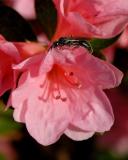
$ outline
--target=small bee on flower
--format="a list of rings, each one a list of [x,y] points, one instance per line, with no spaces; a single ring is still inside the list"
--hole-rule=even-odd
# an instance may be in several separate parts
[[[78,38],[70,37],[60,37],[62,38],[58,38],[60,39],[54,42],[53,43],[51,47],[50,48],[50,49],[55,48],[66,46],[73,47],[83,47],[89,50],[90,53],[94,52],[93,51],[91,44],[86,39],[82,37]]]

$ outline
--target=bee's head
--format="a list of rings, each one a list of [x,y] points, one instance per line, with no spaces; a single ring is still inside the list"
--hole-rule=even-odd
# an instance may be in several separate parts
[[[62,37],[58,40],[59,44],[60,45],[64,45],[66,43],[67,39],[67,37]]]

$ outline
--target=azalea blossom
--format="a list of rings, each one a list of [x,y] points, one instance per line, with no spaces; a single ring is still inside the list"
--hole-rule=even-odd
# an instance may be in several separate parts
[[[108,1],[100,0],[69,0],[71,1],[65,0],[53,0],[56,6],[58,13],[58,26],[56,31],[57,33],[54,38],[57,38],[63,35],[64,36],[70,35],[77,36],[87,37],[92,38],[96,37],[101,38],[109,38],[114,36],[120,33],[127,26],[128,22],[128,1],[126,0],[106,0]]]
[[[6,41],[3,36],[0,36],[0,60],[1,58],[0,65],[0,96],[4,94],[6,91],[11,89],[15,86],[16,82],[16,80],[18,73],[16,72],[12,69],[12,65],[17,64],[23,60],[33,55],[33,54],[37,54],[41,52],[45,49],[45,45],[44,47],[41,43],[31,42],[10,42]]]
[[[12,88],[12,87],[14,83],[13,75],[12,64],[15,63],[15,64],[21,61],[19,53],[17,49],[13,43],[9,42],[7,42],[1,35],[0,37],[0,60],[1,58],[0,65],[0,95],[1,95],[6,91]]]
[[[19,82],[17,88],[13,90],[11,98],[11,102],[14,109],[14,116],[15,120],[21,122],[25,123],[27,128],[29,132],[40,144],[47,145],[51,144],[57,141],[63,133],[72,139],[77,140],[82,140],[87,139],[92,136],[96,132],[103,132],[109,130],[113,123],[114,119],[112,110],[111,105],[107,97],[103,91],[103,89],[108,89],[113,87],[118,86],[121,81],[123,73],[110,64],[91,55],[86,49],[82,48],[68,49],[63,49],[53,48],[48,51],[42,52],[42,54],[31,57],[20,63],[14,66],[14,70],[19,70],[24,72],[20,77]]]

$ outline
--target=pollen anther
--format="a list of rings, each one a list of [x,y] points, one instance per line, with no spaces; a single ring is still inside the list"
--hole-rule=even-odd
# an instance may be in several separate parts
[[[78,76],[75,76],[74,72],[65,72],[64,75],[67,81],[72,85],[78,88],[81,88],[82,86],[82,85],[78,78],[76,77]]]

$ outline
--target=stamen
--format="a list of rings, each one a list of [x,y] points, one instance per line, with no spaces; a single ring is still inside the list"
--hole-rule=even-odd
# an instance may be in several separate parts
[[[61,91],[61,99],[63,102],[67,101],[67,98],[63,88],[62,87],[60,93]]]
[[[58,99],[62,98],[61,97],[60,93],[59,88],[54,89],[56,88],[52,88],[52,94],[53,98]]]
[[[60,88],[60,84],[59,86],[60,82],[58,78],[57,69],[55,73],[54,71],[53,82],[54,80],[53,84],[54,83],[52,90],[53,90],[52,93],[53,97],[56,99],[61,99],[63,102],[67,100],[67,98],[62,96],[63,94],[62,90]]]
[[[79,80],[74,74],[73,72],[65,72],[64,75],[67,81],[72,85],[76,86],[77,88],[81,88],[82,86],[82,85]]]
[[[44,82],[42,83],[44,84],[40,84],[40,87],[43,88],[47,82],[46,78]]]
[[[61,99],[64,103],[67,99],[66,97],[62,97]]]
[[[60,66],[54,66],[54,67],[47,75],[46,80],[43,82],[44,83],[39,86],[42,88],[43,88],[43,94],[40,96],[39,97],[40,100],[47,101],[50,96],[53,96],[51,97],[57,100],[60,100],[64,102],[67,101],[67,94],[65,93],[65,89],[63,88],[64,86],[62,84],[63,80],[61,79],[65,77],[66,81],[74,87],[81,88],[82,86],[81,82],[80,81],[76,75],[72,71],[68,72],[69,71],[65,71],[62,69],[58,67]]]
[[[54,98],[56,99],[60,99],[61,97],[61,95],[58,95]]]
[[[60,100],[64,102],[68,99],[67,98],[62,88],[60,88],[61,84],[61,79],[58,78],[60,78],[61,70],[59,70],[59,68],[55,66],[47,75],[46,80],[43,82],[44,83],[39,86],[42,88],[43,88],[43,94],[37,98],[41,99],[39,100],[47,101],[51,94],[52,98],[53,98],[57,100]]]
[[[46,80],[45,80],[43,84],[40,85],[41,89],[42,87],[44,91],[42,95],[38,97],[40,100],[47,101],[48,98],[50,93],[50,82]]]
[[[69,75],[72,76],[75,74],[72,72],[70,72]]]

